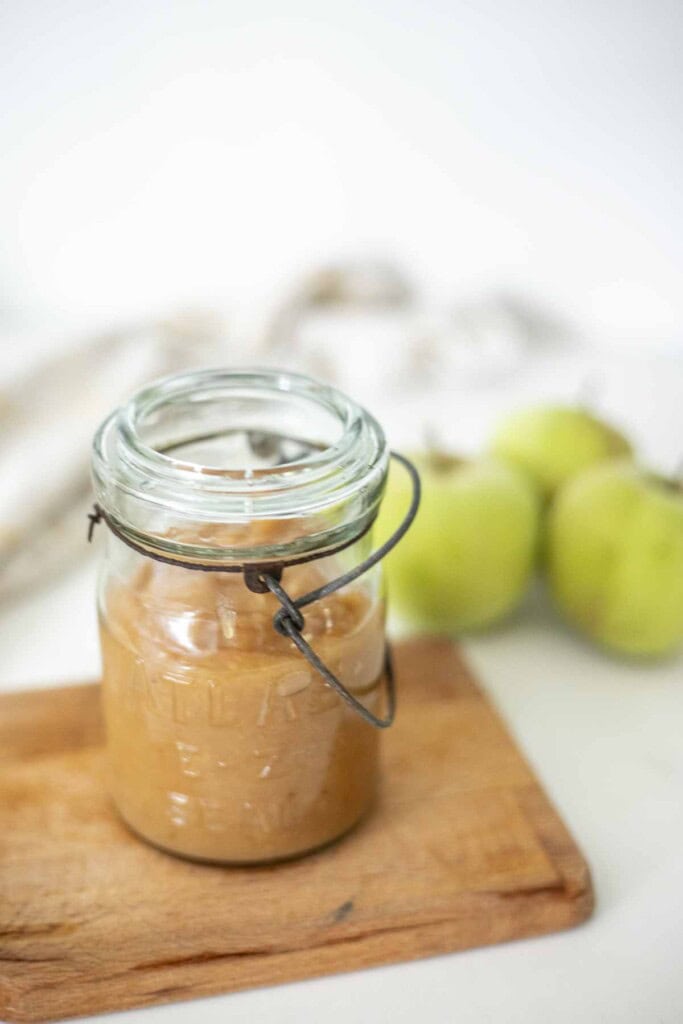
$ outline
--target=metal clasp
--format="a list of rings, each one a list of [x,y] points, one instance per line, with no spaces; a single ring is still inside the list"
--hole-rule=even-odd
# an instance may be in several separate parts
[[[338,693],[341,698],[369,723],[378,728],[387,728],[394,722],[396,707],[395,682],[390,647],[386,643],[384,672],[386,680],[387,708],[385,717],[379,717],[363,705],[322,661],[303,636],[306,621],[300,609],[337,591],[362,575],[379,562],[403,537],[412,523],[419,508],[421,489],[419,475],[414,465],[404,455],[391,451],[390,456],[400,462],[411,478],[413,491],[409,507],[401,523],[392,536],[359,565],[320,587],[296,599],[292,599],[280,582],[281,572],[277,575],[264,571],[245,571],[245,583],[250,590],[259,593],[269,590],[282,605],[272,620],[277,632],[289,638],[319,675]]]

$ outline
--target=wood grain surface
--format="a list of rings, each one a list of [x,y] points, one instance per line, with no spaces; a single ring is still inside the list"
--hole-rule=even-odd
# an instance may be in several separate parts
[[[132,837],[112,810],[103,785],[103,748],[96,685],[0,696],[0,1020],[41,1021],[154,1004],[408,960],[575,926],[590,914],[593,901],[588,870],[582,856],[455,647],[445,641],[418,639],[398,645],[395,653],[400,702],[396,724],[383,736],[384,784],[376,811],[344,840],[315,855],[273,867],[225,868],[192,864],[161,853]]]

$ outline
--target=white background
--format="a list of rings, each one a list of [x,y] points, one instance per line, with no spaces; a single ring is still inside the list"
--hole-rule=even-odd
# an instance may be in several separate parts
[[[680,186],[682,140],[680,51],[683,9],[677,1],[326,3],[14,2],[4,3],[0,33],[0,211],[1,361],[6,373],[84,331],[191,304],[217,306],[237,320],[273,302],[299,272],[334,255],[390,253],[415,276],[428,303],[503,287],[536,297],[579,325],[585,349],[531,359],[513,378],[479,391],[463,389],[378,410],[402,443],[415,439],[426,418],[465,448],[480,444],[500,410],[542,396],[572,397],[587,373],[599,375],[603,410],[631,430],[646,460],[670,471],[680,456],[683,427],[683,199]],[[513,623],[467,644],[470,656],[583,848],[594,872],[599,907],[590,923],[571,933],[407,965],[120,1016],[121,1022],[362,1022],[389,1019],[406,1022],[676,1024],[683,1018],[683,789],[683,665],[679,659],[648,668],[614,662],[584,645],[557,623],[544,598],[536,595]],[[98,665],[92,598],[92,565],[84,565],[64,580],[0,612],[0,686],[11,688],[95,676]]]
[[[448,295],[494,285],[517,286],[572,313],[593,336],[641,339],[683,336],[683,193],[680,187],[683,123],[680,112],[683,6],[676,0],[373,0],[369,2],[184,0],[5,0],[0,17],[0,222],[0,273],[7,325],[100,326],[106,320],[200,301],[231,309],[267,301],[301,269],[337,253],[388,252],[403,260],[428,292]]]

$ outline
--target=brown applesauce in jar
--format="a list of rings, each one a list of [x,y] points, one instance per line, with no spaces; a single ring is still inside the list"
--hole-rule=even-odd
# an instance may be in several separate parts
[[[310,667],[288,639],[274,631],[272,621],[279,604],[272,595],[252,594],[239,576],[200,573],[152,562],[143,566],[129,584],[111,590],[101,626],[104,696],[111,772],[110,789],[125,821],[157,845],[197,858],[243,862],[280,858],[314,849],[347,831],[370,807],[377,783],[378,735]],[[306,616],[305,635],[322,658],[369,708],[377,704],[384,653],[383,606],[357,587],[316,602]],[[285,571],[283,582],[294,597],[323,582],[314,563]]]
[[[348,583],[337,579],[372,552],[372,528],[386,480],[388,453],[381,429],[371,416],[340,393],[300,376],[273,371],[203,371],[161,381],[142,392],[104,422],[94,441],[93,471],[99,511],[109,526],[99,588],[99,609],[110,792],[123,819],[136,833],[164,850],[191,858],[229,863],[267,862],[315,850],[348,831],[370,809],[377,789],[380,733],[374,726],[385,710],[385,645],[383,588],[379,563]],[[253,571],[277,580],[292,602],[326,585],[329,591],[302,605],[297,635],[347,691],[344,699],[274,619],[283,604],[274,591],[255,592]]]

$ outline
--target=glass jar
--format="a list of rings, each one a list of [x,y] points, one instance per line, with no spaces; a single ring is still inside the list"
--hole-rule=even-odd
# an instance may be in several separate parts
[[[377,787],[379,734],[321,675],[273,619],[281,607],[278,588],[295,600],[323,586],[366,559],[387,473],[388,453],[381,426],[364,410],[337,391],[299,375],[273,371],[210,371],[171,377],[145,389],[103,423],[94,440],[93,473],[98,505],[109,527],[98,595],[103,667],[103,692],[111,793],[122,817],[137,834],[168,851],[195,859],[239,863],[277,860],[314,850],[348,831],[370,808]],[[380,566],[375,565],[361,577],[303,607],[300,636],[369,714],[381,714],[385,670],[384,602]]]

